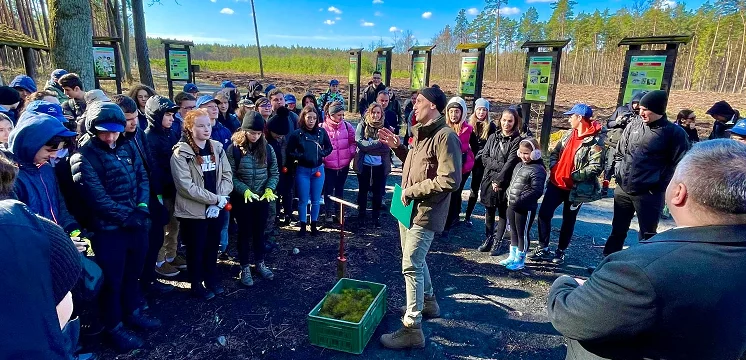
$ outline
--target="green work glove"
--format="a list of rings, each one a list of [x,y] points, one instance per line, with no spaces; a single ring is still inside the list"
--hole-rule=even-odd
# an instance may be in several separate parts
[[[274,201],[279,197],[273,193],[272,189],[268,188],[266,188],[264,193],[260,200],[266,200],[269,202]]]
[[[249,189],[247,189],[244,193],[244,197],[245,203],[252,202],[255,200],[260,200],[260,196],[259,195],[254,193]]]

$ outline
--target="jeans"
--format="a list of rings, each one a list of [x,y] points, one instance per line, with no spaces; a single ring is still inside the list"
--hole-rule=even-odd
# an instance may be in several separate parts
[[[247,266],[250,264],[249,259],[249,249],[251,248],[254,253],[254,262],[258,264],[264,260],[264,249],[265,229],[270,205],[275,206],[266,201],[254,201],[247,203],[239,202],[234,209],[238,222],[238,253],[239,261],[241,266]]]
[[[651,237],[656,234],[659,221],[664,202],[664,192],[649,193],[634,195],[627,194],[620,186],[616,186],[614,193],[614,212],[612,222],[612,230],[604,249],[604,254],[609,255],[622,249],[633,217],[637,213],[639,227],[638,240],[642,241]]]
[[[106,231],[102,230],[97,231],[92,242],[96,262],[102,269],[104,281],[99,294],[99,306],[101,318],[106,328],[111,329],[118,325],[125,315],[129,315],[137,309],[140,304],[141,296],[138,284],[138,279],[142,272],[148,247],[148,237],[145,231],[137,229],[119,228],[121,229]]]
[[[385,190],[385,184],[386,180],[384,174],[384,166],[380,165],[376,166],[362,165],[361,172],[358,176],[359,188],[357,201],[359,208],[359,214],[364,217],[367,209],[367,198],[368,192],[372,190],[372,215],[375,220],[379,219],[381,206]]]
[[[168,209],[170,216],[169,223],[164,228],[163,244],[158,254],[157,262],[161,262],[173,260],[177,256],[179,223],[177,219],[172,215],[174,214],[175,198],[164,198],[163,201],[164,206]]]
[[[296,174],[296,181],[299,204],[298,202],[299,221],[303,223],[307,222],[307,205],[310,198],[311,204],[311,222],[317,222],[320,209],[320,203],[325,177],[324,164],[317,167],[309,168],[298,166]],[[318,177],[314,176],[317,172],[321,175]]]
[[[336,203],[333,203],[329,198],[330,194],[341,199],[343,198],[344,190],[344,186],[348,176],[349,171],[349,167],[345,167],[341,169],[336,170],[325,168],[324,192],[325,196],[325,211],[328,216],[333,213]]]
[[[426,261],[426,257],[434,237],[434,232],[426,229],[418,225],[414,225],[409,229],[399,224],[402,252],[402,274],[404,275],[406,294],[406,312],[402,320],[405,326],[410,326],[420,324],[422,319],[422,312],[424,305],[424,296],[431,297],[434,293],[428,267]]]
[[[582,203],[575,206],[569,201],[570,191],[561,189],[549,181],[546,189],[542,203],[539,210],[538,217],[539,244],[543,249],[549,246],[551,230],[551,221],[554,216],[554,212],[560,204],[564,204],[562,216],[562,222],[558,244],[558,249],[563,251],[567,249],[574,231],[576,220]]]
[[[451,195],[448,214],[445,228],[447,230],[451,228],[459,219],[461,209],[462,201],[462,195],[463,189],[469,177],[470,172],[462,174],[462,180],[458,191],[452,193]]]
[[[507,218],[511,225],[511,246],[516,246],[520,252],[527,252],[530,244],[530,229],[533,223],[536,213],[535,209],[531,210],[526,210],[507,208]]]
[[[229,238],[229,227],[231,218],[230,214],[222,210],[221,211],[221,216],[218,217],[218,219],[221,219],[221,223],[222,225],[220,233],[220,238],[219,251],[224,253],[227,249]],[[223,213],[226,213],[224,217]]]
[[[217,284],[218,281],[216,272],[218,251],[222,228],[228,215],[226,211],[221,210],[218,218],[204,219],[193,219],[179,218],[180,223],[181,237],[187,248],[186,254],[189,277],[192,289],[200,288],[204,282],[205,286],[209,288]]]
[[[465,219],[466,221],[470,220],[472,214],[478,200],[480,185],[482,181],[484,174],[484,167],[481,161],[477,161],[474,165],[472,172],[472,178],[470,186],[470,194],[468,199]]]

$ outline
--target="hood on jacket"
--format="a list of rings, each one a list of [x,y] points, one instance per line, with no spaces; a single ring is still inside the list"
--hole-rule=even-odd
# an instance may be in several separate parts
[[[51,139],[56,136],[67,137],[74,137],[77,133],[70,131],[55,118],[46,114],[26,111],[22,117],[24,121],[19,121],[19,125],[10,133],[9,140],[9,149],[20,162],[29,164],[33,163],[34,158],[37,152]]]
[[[316,97],[314,95],[310,94],[306,94],[302,99],[300,103],[302,105],[300,106],[295,105],[297,106],[296,107],[304,108],[305,106],[306,99],[310,98],[312,101],[314,105],[314,107],[316,107],[317,101]]]
[[[599,122],[594,120],[590,122],[588,126],[583,129],[578,129],[578,136],[581,138],[586,138],[590,136],[593,136],[600,133],[601,132],[603,127],[602,126]]]
[[[460,97],[452,97],[448,102],[446,106],[446,117],[447,115],[447,110],[453,105],[451,104],[456,104],[460,105],[462,111],[461,116],[460,122],[465,122],[468,118],[467,114],[468,110],[466,106],[466,103],[464,99]]]
[[[105,131],[100,129],[111,129],[107,131],[114,131],[120,129],[119,132],[123,132],[126,125],[126,121],[122,109],[116,104],[109,102],[93,102],[87,109],[85,123],[86,131],[91,134],[95,134],[99,131]]]
[[[166,112],[177,113],[179,109],[170,99],[159,95],[154,95],[147,100],[145,107],[145,114],[148,121],[151,124],[157,129],[162,128],[161,122]]]

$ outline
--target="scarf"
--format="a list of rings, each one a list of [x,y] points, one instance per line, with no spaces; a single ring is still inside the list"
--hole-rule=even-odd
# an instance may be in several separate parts
[[[366,139],[371,139],[378,140],[378,130],[384,126],[384,113],[382,116],[378,121],[373,120],[372,117],[366,117],[365,121],[366,125],[364,135]]]

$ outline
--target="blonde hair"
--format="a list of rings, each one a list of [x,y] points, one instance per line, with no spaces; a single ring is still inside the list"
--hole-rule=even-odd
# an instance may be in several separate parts
[[[187,143],[192,149],[196,155],[200,154],[199,153],[199,148],[196,144],[193,137],[192,132],[197,118],[204,116],[209,118],[209,115],[206,109],[197,109],[193,110],[190,110],[186,115],[184,119],[183,126],[183,133]],[[212,161],[216,162],[215,154],[213,152],[212,146],[208,140],[207,147]],[[203,162],[202,156],[195,156],[196,161],[200,166]]]
[[[259,139],[254,144],[256,148],[252,149],[251,143],[248,137],[248,131],[246,130],[239,129],[230,137],[234,146],[238,147],[241,152],[245,155],[251,153],[259,164],[263,164],[267,162],[267,157],[266,146],[267,144],[265,136],[263,132]],[[239,164],[235,164],[235,165],[238,170]]]
[[[490,119],[490,114],[488,110],[487,115],[484,120],[479,120],[476,115],[476,108],[473,114],[469,118],[469,124],[473,127],[474,131],[479,137],[482,140],[487,140],[489,136],[490,125],[492,122]]]

